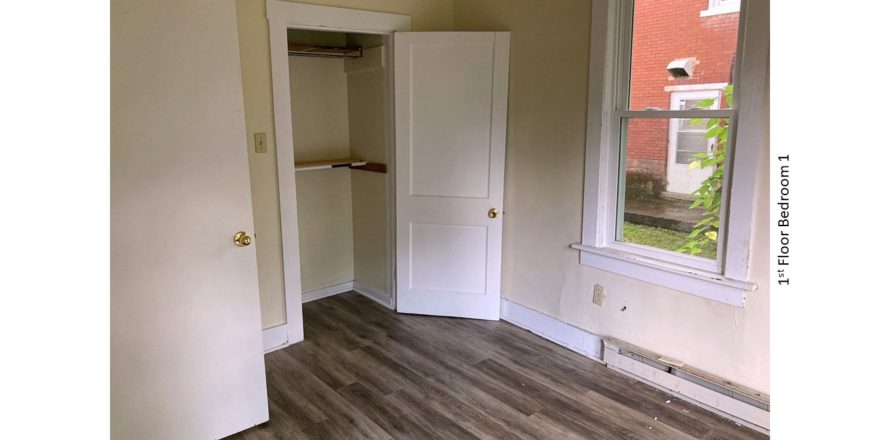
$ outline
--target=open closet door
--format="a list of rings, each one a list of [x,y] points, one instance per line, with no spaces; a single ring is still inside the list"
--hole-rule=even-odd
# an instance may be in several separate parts
[[[398,312],[498,320],[500,312],[500,293],[503,193],[507,108],[509,32],[431,32],[427,33],[396,33],[394,38],[396,145],[397,265],[397,308]]]

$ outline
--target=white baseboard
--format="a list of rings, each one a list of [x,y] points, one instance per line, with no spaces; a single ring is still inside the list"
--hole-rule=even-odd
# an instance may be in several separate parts
[[[594,360],[604,363],[602,359],[602,338],[586,331],[570,325],[536,311],[527,308],[502,298],[501,303],[501,319],[532,332],[544,338]]]
[[[302,293],[302,302],[305,303],[316,300],[353,290],[354,281],[348,281],[331,286]]]
[[[376,302],[385,307],[393,310],[392,300],[391,295],[366,286],[354,280],[353,290],[358,293]]]
[[[287,324],[282,324],[277,326],[262,330],[264,353],[268,353],[285,347],[289,345]]]

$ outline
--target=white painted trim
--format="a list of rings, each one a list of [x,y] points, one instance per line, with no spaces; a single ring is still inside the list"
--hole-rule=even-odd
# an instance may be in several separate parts
[[[635,255],[631,258],[619,258],[620,246],[614,243],[616,225],[622,213],[618,208],[620,195],[617,189],[625,177],[621,170],[618,137],[621,117],[704,117],[708,114],[721,117],[731,117],[731,129],[724,197],[721,213],[723,220],[719,233],[722,251],[714,263],[721,278],[753,288],[754,284],[748,282],[757,165],[767,133],[765,107],[769,45],[769,9],[766,2],[742,1],[738,55],[736,70],[737,103],[734,109],[692,111],[634,111],[621,109],[628,101],[628,68],[632,21],[625,18],[631,16],[633,0],[599,0],[594,3],[589,84],[582,243],[573,246],[581,251],[581,263],[634,278],[646,280],[677,290],[695,291],[692,281],[685,285],[677,285],[681,277],[644,264],[645,255]],[[722,298],[722,303],[742,305],[741,294],[729,291],[718,295],[700,295],[711,299]],[[695,264],[685,272],[702,272]]]
[[[397,31],[402,32],[410,30],[411,17],[404,15],[334,7],[312,5],[297,3],[281,0],[267,0],[267,17],[270,21],[277,21],[289,28],[381,34],[389,34]]]
[[[318,289],[303,293],[302,298],[302,303],[305,303],[316,300],[351,291],[353,290],[353,281],[349,281],[334,285],[319,289]]]
[[[288,338],[288,343],[292,344],[303,340],[302,300],[296,189],[290,96],[290,78],[287,48],[287,29],[292,28],[391,35],[395,32],[410,30],[411,17],[405,15],[301,4],[280,0],[267,0],[267,17],[269,22],[270,55],[279,191],[279,197],[282,239],[282,251]],[[392,39],[385,37],[388,44],[388,66],[393,65],[393,54]],[[393,95],[393,88],[388,88],[385,95]],[[389,253],[394,253],[394,246],[389,245]],[[393,118],[392,118],[390,132],[393,136]],[[393,85],[393,80],[388,80],[387,84]],[[395,212],[391,206],[388,212]]]
[[[386,35],[383,40],[387,49],[384,54],[387,58],[385,74],[385,146],[387,170],[385,189],[386,201],[386,285],[390,298],[390,308],[395,311],[397,294],[396,275],[397,252],[396,247],[396,134],[395,126],[396,122],[395,100],[394,53],[394,39],[392,35]]]
[[[288,59],[287,48],[287,25],[277,20],[269,20],[270,55],[273,97],[274,122],[279,190],[283,270],[284,276],[286,319],[289,337],[288,342],[292,344],[303,340],[302,301],[296,190],[296,183],[294,166]]]
[[[355,281],[352,290],[372,300],[389,309],[394,310],[394,307],[392,295],[388,293],[377,290]]]
[[[704,298],[739,307],[745,307],[745,292],[755,290],[758,284],[728,278],[716,273],[703,271],[658,260],[651,259],[609,248],[596,248],[576,243],[571,246],[580,251],[580,264],[589,266],[635,279],[659,285]]]
[[[603,363],[602,356],[602,338],[586,331],[510,301],[502,297],[501,304],[501,319],[534,333],[548,340],[578,353],[596,361]]]
[[[674,85],[664,86],[664,91],[667,92],[693,91],[710,90],[722,90],[729,84],[725,82],[723,83],[714,83],[694,84],[690,84]]]
[[[743,11],[740,15],[740,31],[738,53],[749,55],[742,57],[735,80],[736,106],[740,111],[731,128],[729,144],[733,146],[727,157],[730,169],[727,174],[731,180],[725,205],[721,212],[729,218],[721,225],[728,230],[719,231],[719,237],[724,237],[727,243],[739,244],[725,246],[724,275],[730,278],[744,280],[748,277],[750,257],[753,215],[759,159],[765,154],[761,150],[762,143],[769,142],[768,110],[769,52],[770,31],[769,14],[769,1],[742,1]]]
[[[619,354],[616,347],[605,340],[604,360],[609,368],[647,384],[666,391],[702,408],[761,432],[769,434],[769,424],[770,416],[769,411],[762,409],[669,373],[665,371],[635,360],[629,357]]]
[[[288,333],[287,324],[282,324],[277,326],[262,330],[264,353],[268,353],[288,346]]]

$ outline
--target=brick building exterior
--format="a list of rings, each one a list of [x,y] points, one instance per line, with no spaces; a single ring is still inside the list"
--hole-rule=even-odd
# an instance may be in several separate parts
[[[631,109],[670,109],[671,100],[674,96],[698,96],[701,90],[720,95],[721,89],[732,81],[732,68],[735,55],[739,17],[737,0],[636,0],[634,19],[632,56]],[[670,135],[670,121],[663,119],[630,121],[627,132],[627,175],[638,174],[643,180],[649,176],[656,182],[657,190],[665,189],[670,177],[668,163],[673,141]],[[667,70],[667,64],[676,59],[691,59],[694,63],[692,76],[684,78],[674,78]]]

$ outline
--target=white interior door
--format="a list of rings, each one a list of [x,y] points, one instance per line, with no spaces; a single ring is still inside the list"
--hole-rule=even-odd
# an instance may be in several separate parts
[[[433,32],[428,33],[396,33],[394,40],[396,137],[397,271],[397,308],[400,312],[499,320],[504,167],[506,134],[509,32]],[[498,213],[492,219],[489,213],[493,209]]]
[[[268,420],[255,250],[254,246],[236,247],[232,236],[238,231],[253,232],[253,226],[234,2],[207,0],[112,1],[111,60],[111,437],[117,439],[217,439]]]

